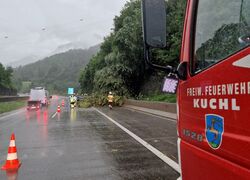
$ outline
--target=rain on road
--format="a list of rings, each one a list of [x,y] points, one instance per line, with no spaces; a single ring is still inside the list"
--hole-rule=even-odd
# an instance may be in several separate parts
[[[2,166],[5,163],[10,136],[13,131],[16,136],[16,141],[18,157],[22,164],[17,173],[7,173],[4,171],[0,171],[0,179],[13,179],[18,178],[18,180],[71,179],[105,179],[109,180],[124,179],[177,179],[179,174],[155,155],[135,140],[125,132],[93,108],[85,109],[78,109],[70,110],[66,102],[66,107],[62,107],[61,112],[56,114],[57,106],[61,101],[61,97],[60,99],[53,100],[50,106],[39,111],[27,111],[24,109],[16,111],[8,115],[0,117],[0,162]],[[115,108],[111,111],[107,108],[103,107],[98,109],[134,133],[153,146],[176,162],[178,161],[177,157],[176,136],[176,122],[160,117],[149,115],[125,108]]]

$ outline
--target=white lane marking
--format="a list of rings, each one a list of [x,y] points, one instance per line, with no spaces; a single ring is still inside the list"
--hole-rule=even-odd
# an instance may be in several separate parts
[[[250,68],[250,55],[248,55],[243,58],[239,60],[234,62],[233,65],[236,66],[246,68]]]
[[[57,112],[55,112],[52,116],[52,120],[57,114]]]
[[[95,108],[94,108],[95,110],[105,117],[110,121],[112,122],[128,134],[138,142],[148,149],[149,150],[158,157],[175,170],[180,173],[180,168],[178,164],[174,161],[155,148],[151,145],[135,134],[127,129],[117,122],[102,112]]]
[[[18,114],[25,111],[26,110],[22,109],[18,111],[10,114],[6,115],[0,117],[0,121],[2,119],[4,119],[8,117]]]

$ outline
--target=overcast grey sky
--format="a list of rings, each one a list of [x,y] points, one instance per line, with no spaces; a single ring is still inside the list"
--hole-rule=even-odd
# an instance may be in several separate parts
[[[104,36],[108,35],[113,25],[113,18],[121,11],[127,0],[0,0],[0,62],[4,64],[19,60],[26,57],[31,56],[43,57],[55,51],[59,46],[72,44],[86,48],[102,42]]]

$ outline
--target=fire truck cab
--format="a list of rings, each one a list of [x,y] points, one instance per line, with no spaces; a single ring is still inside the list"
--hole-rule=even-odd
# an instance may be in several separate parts
[[[187,0],[180,57],[180,63],[176,72],[179,78],[179,83],[177,92],[178,126],[177,124],[179,164],[181,171],[181,178],[194,180],[207,179],[230,179],[235,180],[246,179],[250,179],[250,0]],[[166,37],[166,13],[164,0],[142,0],[145,55],[146,60],[151,66],[160,69],[165,67],[159,67],[151,63],[149,55],[150,48],[164,48]],[[175,70],[165,66],[166,71],[170,72]]]

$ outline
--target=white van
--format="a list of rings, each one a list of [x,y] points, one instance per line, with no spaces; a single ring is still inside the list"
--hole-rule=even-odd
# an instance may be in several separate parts
[[[30,96],[29,101],[40,101],[41,105],[46,106],[50,103],[49,102],[50,97],[48,92],[45,88],[41,87],[37,87],[35,88],[30,90]]]

